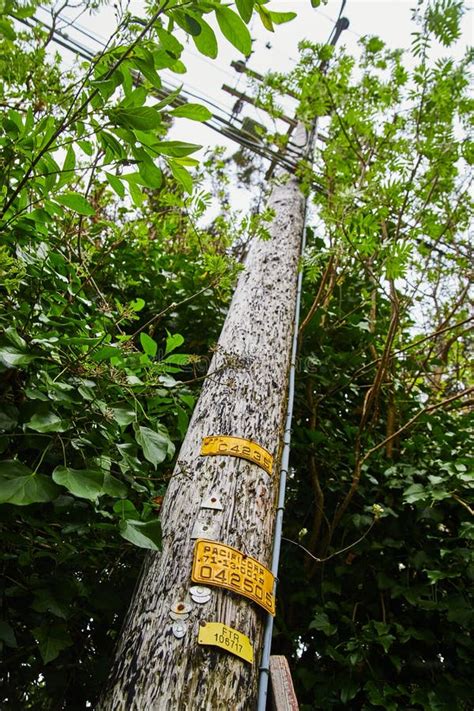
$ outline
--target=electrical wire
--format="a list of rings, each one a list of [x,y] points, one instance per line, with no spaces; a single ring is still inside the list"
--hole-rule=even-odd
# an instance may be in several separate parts
[[[59,14],[58,18],[66,21],[68,26],[72,26],[74,30],[94,41],[104,46],[106,45],[106,39],[97,33],[85,27],[77,22],[77,18],[73,20],[64,15]],[[38,9],[42,11],[50,18],[51,14],[46,7],[40,5]]]
[[[237,143],[251,150],[267,160],[272,161],[292,174],[296,171],[301,155],[293,143],[288,148],[287,153],[291,154],[289,159],[283,155],[272,150],[267,146],[258,143],[243,132],[241,128],[243,122],[239,121],[240,127],[236,126],[236,121],[232,122],[230,112],[206,96],[204,102],[223,114],[223,116],[213,113],[212,119],[203,122],[206,126]],[[33,28],[35,23],[43,27],[51,33],[53,41],[67,50],[88,60],[92,60],[96,53],[73,38],[36,17],[19,20],[27,26]],[[203,95],[183,88],[180,95],[184,98],[195,98],[203,102]],[[157,92],[164,97],[179,87],[172,84],[164,84],[162,90]],[[321,192],[321,186],[315,183],[314,188]]]
[[[34,23],[38,24],[51,33],[54,42],[65,49],[86,59],[91,60],[97,53],[69,34],[47,22],[37,17],[21,21],[26,25],[32,28]],[[209,96],[191,85],[184,89],[183,87],[181,92],[183,96],[192,97],[200,101],[204,100],[207,105],[222,114],[225,119],[233,118],[231,107],[219,104]],[[261,156],[273,161],[276,159],[279,164],[284,166],[293,172],[296,168],[296,163],[283,162],[277,152],[273,151],[267,147],[265,150],[256,150]],[[214,125],[208,126],[230,139],[236,141],[249,148],[255,148],[255,143],[251,140],[238,140],[236,133],[241,133],[232,126],[230,134],[227,130],[223,134],[219,126]],[[300,157],[297,150],[294,150],[291,141],[285,150],[297,161]],[[81,32],[95,41],[103,49],[106,45],[101,39],[94,38],[79,26]],[[264,126],[265,121],[261,111],[256,114]],[[169,91],[177,90],[178,86],[169,82]],[[214,111],[214,115],[220,124],[222,117],[217,117]],[[229,72],[223,72],[232,76]]]

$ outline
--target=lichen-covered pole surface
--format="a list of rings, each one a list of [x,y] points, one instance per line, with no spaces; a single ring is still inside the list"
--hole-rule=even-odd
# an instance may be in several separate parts
[[[97,707],[101,711],[254,711],[256,702],[259,663],[265,611],[249,600],[231,592],[214,587],[209,601],[204,604],[192,603],[184,637],[177,639],[173,633],[170,611],[175,602],[186,598],[190,587],[194,542],[190,537],[197,518],[217,527],[216,540],[234,547],[269,567],[278,483],[278,468],[285,417],[290,352],[294,325],[297,276],[306,202],[293,175],[285,183],[274,187],[269,203],[275,212],[269,240],[255,239],[251,245],[211,365],[168,487],[162,511],[163,546],[161,552],[148,556],[121,634],[108,684]],[[262,468],[243,459],[227,456],[200,456],[202,438],[212,435],[231,435],[253,440],[274,455],[273,475],[269,476]],[[247,635],[254,648],[254,663],[250,664],[218,648],[198,644],[199,625],[202,620],[221,622]],[[210,493],[221,501],[223,511],[201,510],[201,503]],[[306,142],[305,128],[299,124],[294,141],[303,148]]]

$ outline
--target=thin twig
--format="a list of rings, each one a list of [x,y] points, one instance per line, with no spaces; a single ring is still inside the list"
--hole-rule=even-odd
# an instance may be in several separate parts
[[[364,455],[361,461],[361,465],[376,451],[377,451],[392,439],[396,437],[403,432],[418,420],[422,415],[430,413],[444,406],[457,399],[461,398],[474,392],[474,386],[466,389],[430,406],[424,408],[417,413],[401,427],[388,437],[387,437],[376,445],[368,450]]]
[[[452,497],[459,503],[473,516],[474,516],[474,510],[462,499],[457,495],[452,493]]]
[[[282,540],[291,543],[296,546],[300,548],[315,561],[319,563],[323,563],[327,561],[336,556],[340,555],[345,552],[349,550],[357,545],[365,539],[372,529],[377,519],[375,517],[370,526],[364,534],[358,539],[354,542],[348,546],[324,558],[319,558],[315,556],[307,549],[299,543],[293,540],[283,537],[282,536]]]
[[[197,292],[179,302],[172,302],[170,305],[150,319],[138,329],[130,336],[130,339],[134,339],[138,335],[146,328],[152,324],[159,320],[167,313],[171,310],[179,307],[187,303],[200,295],[217,284],[221,277],[217,277],[217,278]]]

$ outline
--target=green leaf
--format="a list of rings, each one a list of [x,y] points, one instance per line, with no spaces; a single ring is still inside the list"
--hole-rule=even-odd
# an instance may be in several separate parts
[[[312,621],[309,625],[309,629],[315,629],[324,632],[325,636],[330,636],[334,634],[337,630],[336,626],[330,623],[329,619],[326,613],[316,613]]]
[[[139,173],[147,187],[154,189],[160,188],[162,184],[163,180],[163,176],[160,168],[155,165],[151,160],[142,160],[139,164]]]
[[[62,619],[67,619],[69,610],[67,604],[57,599],[53,591],[49,589],[39,589],[35,591],[35,598],[31,608],[38,612],[49,612]]]
[[[154,550],[159,550],[161,546],[161,526],[158,520],[154,521],[144,522],[126,519],[119,522],[119,530],[122,537],[128,541],[139,547]]]
[[[33,473],[28,467],[17,460],[2,460],[0,463],[0,477],[10,478],[14,478],[19,476],[30,475]]]
[[[191,15],[187,13],[180,10],[175,10],[173,13],[173,17],[176,21],[179,26],[187,33],[193,36],[198,36],[201,32],[201,27],[199,22]]]
[[[170,67],[170,71],[177,74],[183,74],[187,72],[187,68],[181,60],[176,60]]]
[[[128,495],[128,489],[126,485],[106,471],[103,476],[104,476],[103,485],[103,489],[104,493],[108,495],[113,497],[124,498]]]
[[[175,179],[183,188],[187,193],[191,194],[193,186],[193,181],[191,176],[189,172],[181,165],[175,161],[169,159],[168,164]]]
[[[215,11],[218,24],[223,34],[229,42],[246,56],[250,55],[252,47],[251,37],[248,29],[244,23],[238,15],[227,7],[216,7]]]
[[[294,19],[298,15],[294,12],[278,12],[269,10],[269,15],[271,19],[274,24],[283,24],[289,22]]]
[[[12,344],[16,346],[22,351],[27,350],[27,343],[24,338],[20,336],[15,328],[11,326],[5,329],[5,335]]]
[[[127,488],[124,484],[114,477],[106,472],[88,469],[82,470],[77,470],[59,465],[53,472],[53,480],[59,485],[63,486],[76,496],[80,498],[84,498],[92,501],[96,501],[98,497],[107,494],[114,497],[126,497],[127,493]]]
[[[35,359],[35,356],[26,354],[11,346],[2,346],[0,349],[0,361],[5,367],[10,368],[14,368],[21,365],[26,365]]]
[[[97,500],[98,497],[104,493],[103,488],[103,472],[95,470],[77,470],[59,465],[53,472],[53,480],[59,485],[63,486],[76,496],[93,501]]]
[[[202,148],[203,146],[180,141],[162,141],[155,144],[155,148],[160,154],[176,157],[186,156]]]
[[[11,23],[4,18],[0,18],[0,36],[4,36],[7,40],[14,41],[16,38],[16,34]]]
[[[274,32],[274,29],[270,13],[266,8],[259,4],[257,7],[257,11],[264,26],[269,32]]]
[[[161,427],[161,431],[157,432],[147,427],[139,426],[135,432],[135,437],[138,444],[142,447],[145,458],[156,467],[166,459],[167,455],[173,456],[174,451],[174,447],[165,428]]]
[[[57,658],[60,652],[68,647],[72,646],[73,642],[69,634],[65,625],[60,623],[45,624],[32,630],[33,634],[38,642],[40,653],[44,663],[46,664]]]
[[[185,354],[174,354],[169,356],[162,360],[162,363],[177,365],[183,366],[189,363],[189,355]]]
[[[161,114],[154,107],[120,107],[110,111],[108,115],[111,121],[120,126],[127,128],[143,130],[145,131],[158,128],[162,122]]]
[[[183,46],[177,39],[174,34],[169,32],[163,28],[155,25],[154,30],[158,36],[163,49],[165,49],[168,54],[170,54],[176,58],[179,58],[183,50]]]
[[[95,210],[86,199],[85,197],[76,192],[70,192],[55,197],[55,201],[60,204],[84,216],[90,216],[95,214]]]
[[[99,134],[98,138],[103,147],[106,151],[106,155],[108,156],[108,160],[111,161],[114,157],[122,160],[126,158],[126,152],[121,144],[114,135],[106,131],[103,131]]]
[[[369,38],[366,44],[366,48],[368,52],[377,53],[384,49],[385,44],[379,37],[374,36]]]
[[[94,152],[94,148],[92,144],[89,141],[85,140],[78,140],[77,142],[79,146],[84,152],[87,156],[92,156]]]
[[[156,356],[157,350],[157,343],[149,336],[145,333],[141,332],[140,335],[140,342],[145,353],[152,357]]]
[[[76,159],[74,149],[70,145],[67,151],[59,181],[57,186],[58,188],[72,181],[75,176],[74,170],[76,165]]]
[[[50,477],[32,472],[30,469],[16,460],[5,460],[0,463],[0,503],[7,503],[22,506],[38,503],[51,501],[57,497],[61,490],[52,482]]]
[[[133,503],[129,500],[125,499],[126,500],[121,500],[116,502],[113,507],[113,511],[119,515],[123,519],[136,519],[139,515],[139,514]]]
[[[62,419],[52,412],[48,412],[43,414],[34,414],[29,422],[27,422],[25,426],[40,433],[55,432],[63,432],[69,427]]]
[[[55,486],[49,477],[39,474],[31,474],[31,475],[14,479],[4,480],[0,480],[0,503],[7,503],[22,506],[29,505],[35,503],[48,502],[54,500],[59,493],[59,489]]]
[[[166,95],[160,102],[155,105],[155,108],[160,109],[164,108],[173,102],[181,93],[182,89],[182,84],[174,90],[166,94]]]
[[[15,648],[18,646],[17,643],[13,628],[11,626],[7,621],[1,620],[0,623],[0,640],[5,643],[7,647]]]
[[[346,704],[355,697],[359,689],[359,685],[357,681],[353,679],[348,678],[343,682],[343,686],[341,690],[341,700],[343,704]]]
[[[112,346],[105,346],[97,350],[92,352],[91,357],[93,361],[97,362],[101,362],[105,360],[108,360],[114,357],[119,357],[123,354],[120,348]]]
[[[201,27],[201,34],[192,37],[197,49],[204,55],[214,59],[218,56],[218,43],[214,32],[210,25],[201,17],[195,16]]]
[[[414,503],[419,500],[427,499],[427,493],[424,488],[421,484],[413,484],[405,490],[404,494],[404,498],[407,503]]]
[[[120,427],[125,427],[127,426],[136,420],[136,414],[134,410],[130,407],[123,406],[123,407],[110,408],[113,414],[114,420],[118,423]]]
[[[134,60],[137,67],[144,77],[149,81],[153,88],[160,89],[162,85],[161,79],[155,69],[150,62],[146,62],[145,59],[137,58]]]
[[[254,0],[236,0],[236,5],[239,13],[245,23],[248,24],[251,18],[253,10],[254,4]]]
[[[212,113],[204,106],[200,104],[192,103],[188,103],[171,110],[170,113],[175,116],[186,118],[197,121],[204,121],[208,120],[212,117]]]
[[[118,194],[120,198],[125,198],[125,188],[122,182],[119,177],[108,172],[105,172],[106,177],[113,190]]]
[[[167,355],[177,348],[181,346],[184,342],[184,337],[180,334],[175,334],[173,335],[168,335],[166,340],[166,344],[165,355]]]
[[[139,297],[131,302],[130,302],[129,306],[133,311],[137,312],[141,311],[144,307],[146,303],[145,300]]]
[[[135,206],[140,207],[143,203],[145,196],[136,183],[135,181],[129,180],[129,192]],[[123,176],[126,177],[128,176]]]

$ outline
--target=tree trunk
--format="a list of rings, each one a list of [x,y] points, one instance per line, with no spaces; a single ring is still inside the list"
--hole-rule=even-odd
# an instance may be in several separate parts
[[[279,473],[280,450],[286,411],[286,400],[291,344],[294,325],[297,274],[304,217],[304,199],[294,176],[274,189],[269,203],[277,214],[270,228],[271,240],[253,240],[236,289],[220,339],[169,485],[162,510],[163,546],[160,554],[149,554],[123,629],[109,683],[98,706],[101,711],[215,711],[221,709],[232,711],[254,710],[256,700],[261,643],[266,613],[252,601],[226,590],[213,587],[209,601],[203,604],[194,603],[189,597],[194,544],[190,534],[197,519],[216,529],[215,539],[257,559],[265,566],[269,566]],[[200,456],[202,438],[212,435],[231,435],[253,440],[275,456],[271,477],[256,464],[234,456]],[[250,664],[216,647],[198,645],[199,624],[203,620],[221,622],[249,636],[254,650],[254,662]],[[169,613],[174,603],[180,601],[191,606],[184,637],[175,638]],[[201,502],[211,495],[219,499],[224,510],[201,509]],[[300,126],[295,138],[303,146],[305,141],[304,129]]]

